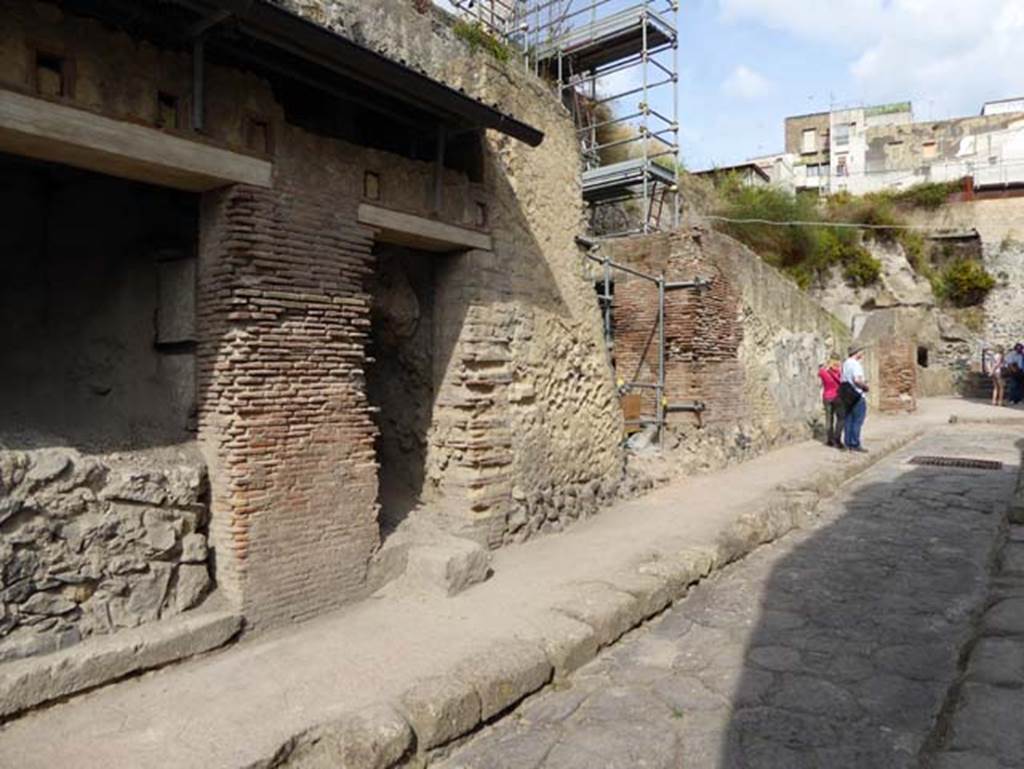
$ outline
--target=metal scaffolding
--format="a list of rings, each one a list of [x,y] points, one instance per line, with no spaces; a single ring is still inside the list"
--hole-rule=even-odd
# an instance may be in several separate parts
[[[679,219],[678,170],[679,137],[677,0],[453,0],[462,14],[521,51],[526,65],[555,85],[564,104],[573,113],[583,160],[583,197],[591,208],[594,231],[604,236],[630,234],[675,227]],[[603,212],[613,205],[619,214],[632,211],[623,227],[615,226]]]
[[[656,322],[651,334],[657,356],[656,380],[652,382],[637,378],[619,381],[620,397],[636,391],[652,391],[654,395],[654,414],[639,414],[635,420],[627,420],[627,426],[645,427],[653,424],[657,431],[657,441],[661,443],[669,412],[691,412],[700,415],[705,409],[704,403],[699,401],[681,402],[670,402],[667,397],[666,362],[667,351],[666,340],[666,293],[679,290],[696,290],[699,294],[710,287],[710,281],[699,276],[690,281],[668,281],[664,274],[650,274],[630,266],[614,262],[607,253],[601,253],[600,243],[585,238],[577,238],[577,244],[586,250],[587,258],[602,267],[598,284],[598,298],[602,313],[605,341],[611,363],[615,342],[613,315],[614,304],[613,273],[620,272],[656,285],[658,295]],[[646,357],[646,349],[642,357]]]

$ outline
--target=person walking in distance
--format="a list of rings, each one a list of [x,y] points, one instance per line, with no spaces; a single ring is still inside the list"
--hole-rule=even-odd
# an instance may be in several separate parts
[[[839,393],[841,382],[841,370],[838,355],[832,355],[827,365],[823,365],[819,368],[818,375],[821,382],[823,403],[825,413],[826,441],[827,446],[843,449],[842,436],[845,413]]]
[[[861,443],[861,431],[867,415],[867,407],[866,394],[869,390],[862,363],[863,359],[863,347],[854,345],[849,348],[849,355],[842,365],[840,395],[846,410],[844,436],[847,449],[857,452],[866,452]]]
[[[1003,346],[998,346],[995,351],[995,355],[991,365],[990,373],[993,385],[992,402],[993,406],[1004,406],[1005,384],[1004,374],[1005,364],[1005,352]]]

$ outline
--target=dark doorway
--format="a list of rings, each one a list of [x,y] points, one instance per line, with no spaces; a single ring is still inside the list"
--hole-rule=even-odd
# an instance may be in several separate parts
[[[375,273],[368,287],[372,297],[370,355],[374,359],[367,372],[367,387],[370,403],[377,409],[376,420],[379,431],[376,446],[379,474],[380,526],[384,534],[390,533],[421,503],[426,479],[427,437],[432,419],[435,390],[434,373],[435,351],[435,291],[439,256],[398,246],[380,245],[374,250],[377,258]]]
[[[0,380],[4,438],[15,443],[59,439],[84,448],[127,449],[188,440],[195,407],[194,343],[195,261],[198,220],[198,196],[53,164],[0,154],[0,339],[4,375]]]

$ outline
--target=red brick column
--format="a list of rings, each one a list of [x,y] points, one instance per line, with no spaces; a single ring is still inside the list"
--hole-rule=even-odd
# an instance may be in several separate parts
[[[202,206],[197,319],[200,334],[197,355],[200,439],[211,468],[212,504],[211,538],[216,551],[218,583],[242,606],[250,623],[273,624],[311,615],[355,597],[364,583],[367,562],[380,541],[376,516],[376,470],[373,446],[375,431],[365,394],[364,367],[370,301],[362,285],[371,263],[371,234],[355,223],[355,202],[280,182],[274,191],[239,186],[206,196]]]

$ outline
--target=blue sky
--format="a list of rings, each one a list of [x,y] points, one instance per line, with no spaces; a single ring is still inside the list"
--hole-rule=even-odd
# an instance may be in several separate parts
[[[681,52],[681,101],[684,161],[691,169],[723,164],[783,149],[783,120],[787,115],[826,110],[831,105],[869,104],[912,99],[918,121],[978,113],[984,100],[1024,95],[1024,0],[682,0],[680,12]]]
[[[788,115],[827,110],[831,104],[845,106],[912,100],[918,121],[979,113],[983,101],[1024,95],[1024,0],[680,0],[680,105],[682,158],[690,170],[725,164],[783,150],[783,119]],[[638,0],[615,0],[606,7],[634,4]]]

